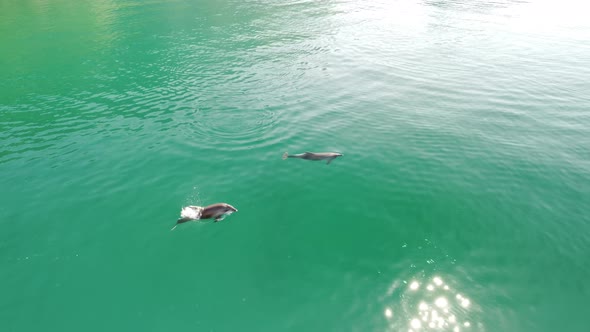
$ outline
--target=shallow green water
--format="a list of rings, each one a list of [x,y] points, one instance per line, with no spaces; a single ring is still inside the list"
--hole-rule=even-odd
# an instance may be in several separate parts
[[[444,331],[587,331],[590,271],[590,113],[590,25],[583,1],[185,1],[27,1],[0,1],[0,331],[421,331],[439,328]],[[191,223],[170,231],[184,204],[203,205],[225,201],[240,210],[219,223]],[[345,155],[330,164],[280,158],[283,152],[336,151]]]

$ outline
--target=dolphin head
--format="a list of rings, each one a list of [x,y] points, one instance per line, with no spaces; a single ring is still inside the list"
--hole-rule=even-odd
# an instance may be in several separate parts
[[[237,212],[238,210],[234,207],[228,204],[225,204],[225,208],[227,212],[231,213],[233,212]]]

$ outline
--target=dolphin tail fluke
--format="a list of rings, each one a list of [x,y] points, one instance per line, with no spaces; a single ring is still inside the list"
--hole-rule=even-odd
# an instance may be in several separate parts
[[[282,157],[283,161],[284,160],[288,158],[288,152],[285,152]]]
[[[189,220],[188,218],[179,218],[177,221],[177,222],[173,228],[172,227],[171,231],[175,229],[178,225],[185,222]]]

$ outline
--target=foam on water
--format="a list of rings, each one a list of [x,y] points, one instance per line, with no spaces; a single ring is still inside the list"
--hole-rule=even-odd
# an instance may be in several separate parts
[[[188,207],[183,207],[181,211],[181,218],[186,218],[194,220],[200,219],[202,212],[204,208],[199,206],[186,206]]]

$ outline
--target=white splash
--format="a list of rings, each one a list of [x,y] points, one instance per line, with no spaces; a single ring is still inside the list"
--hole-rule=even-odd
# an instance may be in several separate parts
[[[185,218],[193,220],[199,219],[201,216],[202,212],[204,208],[199,206],[187,206],[182,208],[181,213],[181,218]]]

